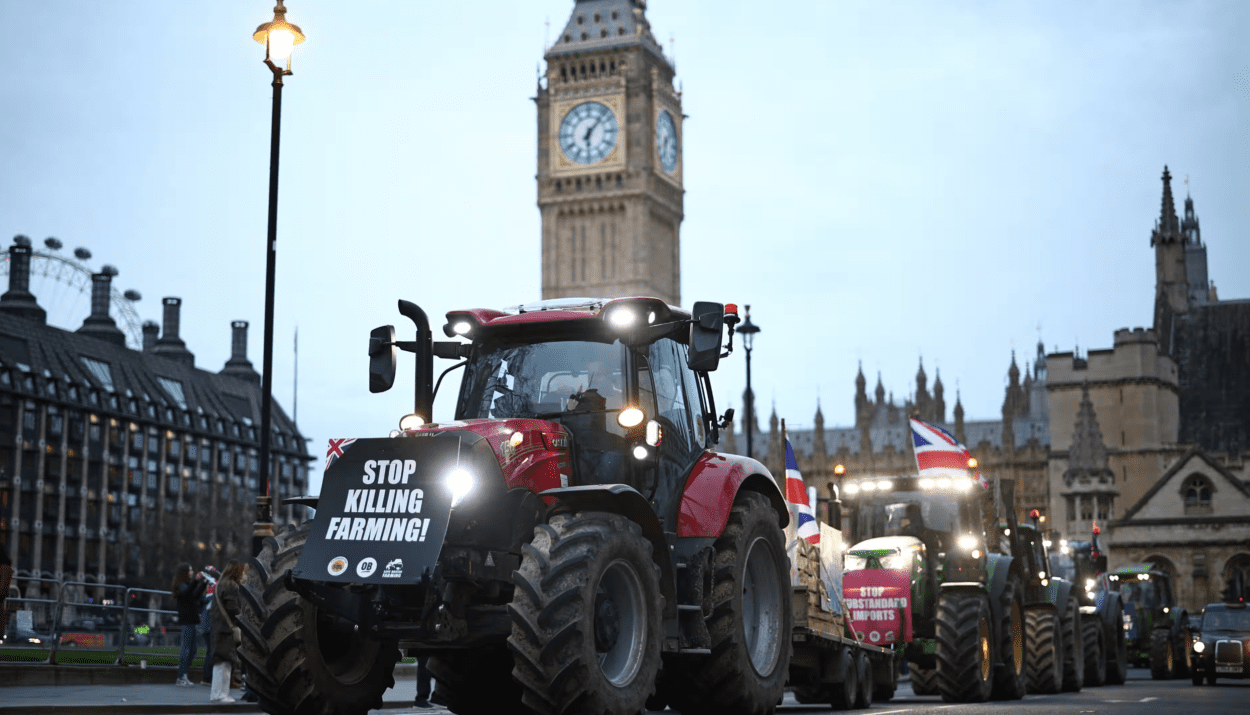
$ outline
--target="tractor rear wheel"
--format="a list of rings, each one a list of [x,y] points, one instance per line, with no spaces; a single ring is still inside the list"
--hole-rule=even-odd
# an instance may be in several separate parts
[[[1019,577],[1014,575],[1009,577],[1002,596],[1004,609],[999,625],[999,645],[998,656],[1005,666],[995,670],[994,685],[992,695],[995,699],[1016,700],[1023,698],[1027,688],[1027,681],[1025,659],[1025,636],[1024,613],[1022,599],[1023,589]]]
[[[509,607],[513,631],[507,642],[514,655],[513,677],[521,684],[523,704],[537,712],[558,715],[572,709],[599,714],[633,715],[643,709],[654,689],[660,666],[660,646],[663,637],[659,569],[654,560],[652,543],[643,537],[640,525],[618,514],[590,511],[552,516],[550,523],[537,525],[532,543],[524,546],[520,569],[514,572],[515,594]]]
[[[261,708],[273,715],[338,715],[344,713],[363,713],[382,706],[382,694],[394,684],[393,671],[400,654],[395,642],[360,637],[351,622],[320,610],[285,586],[285,576],[296,564],[309,533],[310,521],[297,527],[289,525],[276,536],[265,538],[260,554],[252,559],[239,589],[240,613],[237,620],[242,636],[239,652],[245,664],[247,688],[259,697]]]
[[[1189,629],[1185,627],[1179,627],[1173,640],[1174,664],[1173,678],[1184,678],[1189,676],[1191,669],[1191,656],[1192,640]]]
[[[501,648],[488,651],[477,651],[429,657],[427,666],[435,682],[434,700],[458,715],[494,715],[498,713],[532,713],[521,702],[522,691],[511,675],[513,660],[511,653]],[[490,683],[489,687],[484,687],[482,683]]]
[[[1113,615],[1113,621],[1109,628],[1104,630],[1104,642],[1106,646],[1106,659],[1107,663],[1106,676],[1106,684],[1121,685],[1126,682],[1128,667],[1127,642],[1123,627],[1124,615],[1122,606],[1117,606]],[[1106,640],[1109,635],[1110,640]]]
[[[913,692],[916,696],[926,696],[938,694],[938,690],[936,674],[936,668],[932,669],[923,669],[918,667],[913,664],[909,668],[909,676]]]
[[[1028,691],[1034,693],[1052,694],[1060,692],[1063,684],[1063,633],[1060,613],[1052,607],[1040,607],[1028,610],[1025,615],[1026,630]]]
[[[1063,660],[1063,690],[1073,692],[1080,691],[1084,684],[1085,663],[1084,640],[1079,603],[1075,595],[1069,598],[1061,619],[1065,650]]]
[[[1171,679],[1175,672],[1175,656],[1171,634],[1169,628],[1156,628],[1151,632],[1150,647],[1150,669],[1152,679],[1159,680]]]
[[[937,606],[936,635],[937,686],[943,700],[947,702],[985,702],[992,693],[995,652],[990,604],[984,593],[954,591],[940,594]]]
[[[712,611],[706,622],[711,638],[711,654],[693,666],[678,708],[685,714],[733,712],[756,713],[771,712],[782,697],[789,670],[792,621],[789,567],[783,534],[776,512],[765,495],[743,490],[737,496],[721,536],[714,542],[712,598]]]
[[[1101,619],[1096,616],[1082,618],[1082,635],[1084,642],[1085,665],[1084,670],[1086,687],[1100,687],[1106,682],[1107,668],[1107,661],[1103,630]]]

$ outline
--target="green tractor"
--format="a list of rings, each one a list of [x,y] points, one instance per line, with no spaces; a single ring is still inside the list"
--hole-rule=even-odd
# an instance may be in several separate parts
[[[1150,668],[1152,678],[1157,680],[1188,677],[1190,673],[1191,629],[1187,612],[1175,603],[1170,576],[1149,563],[1125,565],[1109,574],[1110,587],[1119,594],[1124,603],[1128,661],[1135,666]]]
[[[844,561],[843,592],[857,636],[869,643],[893,647],[909,662],[912,687],[917,696],[939,694],[947,702],[981,702],[991,699],[1020,699],[1027,689],[1027,661],[1031,647],[1026,638],[1025,570],[1013,554],[1010,522],[1014,509],[1013,483],[994,480],[987,484],[971,476],[944,478],[904,476],[846,480],[841,495],[849,513],[848,528],[851,546]]]
[[[1107,573],[1107,556],[1099,540],[1100,528],[1094,525],[1090,541],[1070,541],[1059,539],[1055,532],[1051,532],[1050,541],[1059,543],[1059,549],[1048,551],[1052,572],[1057,576],[1073,583],[1079,595],[1086,664],[1085,686],[1117,685],[1125,683],[1128,667],[1127,644],[1124,628],[1124,605],[1118,592],[1110,589]]]
[[[1056,693],[1062,691],[1080,691],[1086,680],[1086,650],[1080,608],[1079,592],[1073,583],[1052,573],[1048,551],[1051,542],[1038,528],[1039,512],[1034,509],[1030,514],[1033,523],[1017,523],[1012,550],[1024,565],[1024,592],[1026,640],[1030,645],[1027,664],[1029,691],[1039,693]]]

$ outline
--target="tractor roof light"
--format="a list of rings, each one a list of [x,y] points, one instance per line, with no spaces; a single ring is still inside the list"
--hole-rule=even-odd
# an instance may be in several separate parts
[[[859,484],[851,483],[845,486],[845,493],[848,495],[853,495],[857,494],[860,490]]]
[[[919,479],[919,486],[923,489],[933,489],[935,486],[935,480],[931,478],[926,478]]]
[[[961,477],[953,480],[954,487],[960,490],[966,491],[972,488],[972,480],[966,477]]]
[[[634,407],[629,407],[619,412],[617,420],[622,427],[629,428],[636,427],[644,421],[645,415],[641,409]]]
[[[892,481],[888,480],[880,480],[876,482],[876,489],[883,491],[888,491],[892,489],[893,485]]]
[[[608,313],[607,318],[608,322],[614,327],[618,329],[627,329],[633,326],[637,320],[638,316],[632,309],[622,306],[614,309]]]

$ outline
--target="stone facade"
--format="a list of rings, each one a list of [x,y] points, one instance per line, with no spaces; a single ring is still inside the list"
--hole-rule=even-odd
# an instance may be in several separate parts
[[[542,298],[652,296],[680,306],[680,225],[684,217],[681,93],[673,87],[675,70],[655,40],[645,17],[645,0],[578,0],[565,28],[546,53],[547,69],[536,93],[538,145],[537,170],[537,199],[542,221]],[[590,106],[599,118],[577,122],[578,111]],[[591,150],[580,156],[578,148]]]

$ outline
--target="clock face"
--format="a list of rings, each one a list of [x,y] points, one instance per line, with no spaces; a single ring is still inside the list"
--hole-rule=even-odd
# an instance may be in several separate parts
[[[565,155],[571,160],[580,164],[594,164],[604,159],[616,145],[618,130],[618,122],[613,112],[603,104],[591,101],[577,105],[564,116],[559,128],[559,144]]]
[[[677,165],[678,149],[677,135],[674,121],[672,115],[666,110],[662,110],[657,117],[656,128],[656,140],[658,157],[665,171],[671,173],[675,171]]]

